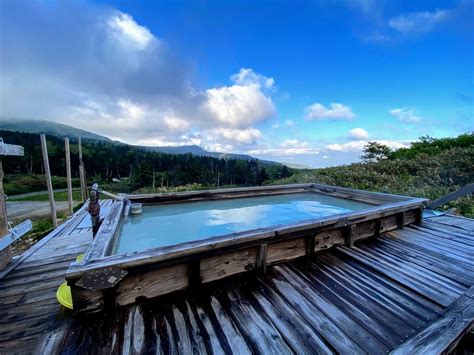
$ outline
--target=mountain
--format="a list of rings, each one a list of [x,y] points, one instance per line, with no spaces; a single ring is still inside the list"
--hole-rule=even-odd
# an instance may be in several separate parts
[[[107,141],[111,142],[112,140],[106,137],[67,125],[62,124],[45,120],[2,120],[0,122],[0,129],[19,132],[46,134],[62,137],[80,137],[84,139],[90,139],[94,140]]]
[[[285,165],[290,168],[301,170],[308,169],[313,169],[313,168],[309,166],[304,164],[294,163],[282,162],[281,164]]]
[[[84,130],[67,125],[45,120],[8,120],[0,119],[0,130],[5,130],[18,132],[37,133],[41,133],[61,137],[80,137],[84,139],[112,142],[119,144],[126,144],[118,141],[113,141],[109,138]],[[191,154],[199,156],[208,156],[221,159],[233,159],[246,160],[257,159],[249,155],[229,153],[213,152],[208,151],[197,145],[187,145],[183,146],[136,146],[149,151],[171,154]],[[258,159],[263,163],[280,165],[280,163]]]

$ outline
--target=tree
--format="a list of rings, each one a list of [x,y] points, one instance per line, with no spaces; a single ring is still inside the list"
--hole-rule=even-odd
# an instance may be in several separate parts
[[[367,162],[374,161],[379,161],[388,158],[392,151],[389,147],[383,144],[375,142],[368,142],[368,144],[363,147],[363,154],[360,158]]]

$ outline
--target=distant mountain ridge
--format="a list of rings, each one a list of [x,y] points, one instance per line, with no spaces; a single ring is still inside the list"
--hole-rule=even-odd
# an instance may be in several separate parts
[[[112,142],[118,144],[127,144],[119,141],[114,141],[107,137],[67,125],[45,120],[8,120],[0,119],[0,129],[18,132],[37,133],[47,134],[60,137],[80,137],[84,139],[88,139],[100,141]],[[221,159],[233,159],[246,160],[257,159],[249,155],[232,153],[210,152],[197,145],[187,145],[183,146],[136,146],[149,151],[160,152],[170,154],[191,154],[199,156],[208,156]],[[280,163],[272,161],[258,159],[264,163],[281,165]]]
[[[103,141],[107,141],[111,142],[112,140],[106,137],[88,131],[63,124],[44,120],[8,120],[0,119],[0,129],[19,132],[48,134],[60,137],[80,137],[85,139],[89,139]]]

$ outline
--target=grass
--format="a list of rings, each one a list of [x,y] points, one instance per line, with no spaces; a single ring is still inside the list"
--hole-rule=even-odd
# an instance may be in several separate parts
[[[48,201],[48,193],[46,192],[47,193],[42,193],[37,195],[29,196],[18,198],[9,198],[8,201],[20,202],[23,201]],[[67,195],[67,191],[62,191],[58,192],[54,192],[54,197],[55,201],[67,201],[68,199]],[[73,200],[76,201],[80,201],[81,199],[81,195],[80,190],[73,190]]]

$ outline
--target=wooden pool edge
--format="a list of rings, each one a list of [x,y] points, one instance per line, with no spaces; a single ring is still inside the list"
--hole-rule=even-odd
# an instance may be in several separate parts
[[[374,207],[362,211],[345,213],[313,220],[229,235],[122,255],[107,256],[113,242],[123,210],[123,203],[115,202],[110,213],[106,218],[83,263],[72,263],[65,274],[71,288],[75,313],[95,312],[133,303],[139,298],[153,298],[246,272],[264,273],[267,266],[315,254],[320,251],[339,245],[353,246],[354,242],[413,223],[421,222],[422,209],[428,200],[315,184],[299,184],[256,188],[227,189],[171,194],[140,195],[131,197],[132,201],[171,203],[176,202],[259,196],[284,193],[315,192],[365,202],[372,203]],[[110,278],[124,277],[113,284],[99,283],[94,287],[85,288],[78,285],[83,283],[85,277],[92,279]]]

